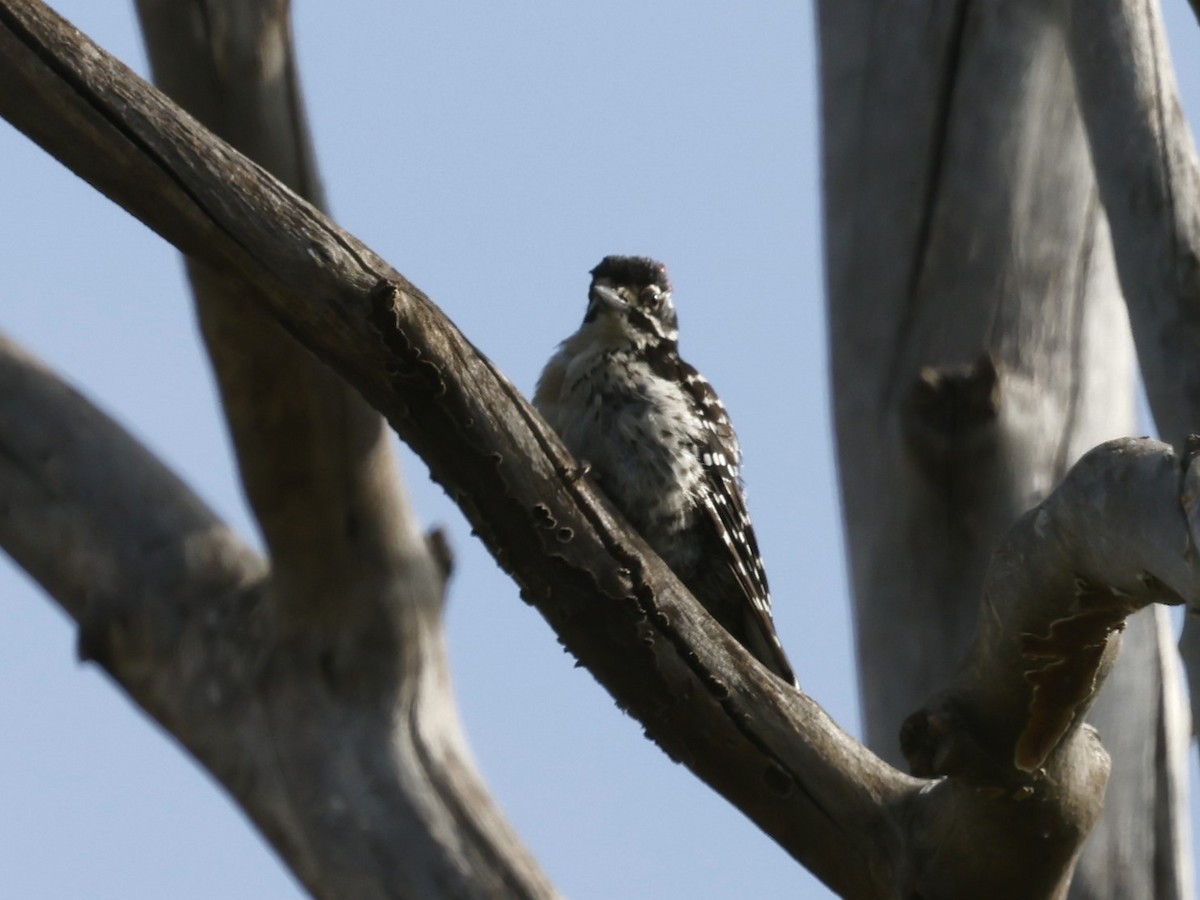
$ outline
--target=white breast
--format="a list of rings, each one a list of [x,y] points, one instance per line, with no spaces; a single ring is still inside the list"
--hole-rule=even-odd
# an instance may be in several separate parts
[[[679,544],[678,535],[688,529],[698,515],[706,477],[697,452],[705,437],[700,419],[691,410],[692,401],[679,384],[656,376],[647,364],[628,351],[588,345],[580,348],[569,338],[550,361],[540,380],[533,402],[578,461],[589,465],[591,477],[661,556],[674,568],[689,565],[696,548]]]

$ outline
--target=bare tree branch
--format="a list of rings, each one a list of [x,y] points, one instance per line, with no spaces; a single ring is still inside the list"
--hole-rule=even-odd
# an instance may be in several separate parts
[[[437,608],[396,604],[411,613],[400,623],[382,622],[338,656],[328,648],[280,638],[276,608],[270,601],[265,564],[145,449],[74,391],[5,340],[0,351],[0,542],[79,622],[81,654],[97,661],[229,789],[316,897],[554,895],[479,788],[478,776],[463,752],[448,688]],[[431,587],[395,581],[393,592],[427,597]],[[396,679],[394,669],[422,672],[420,678]]]
[[[203,720],[181,729],[146,693],[147,683],[128,684],[128,670],[153,672],[153,665],[126,650],[113,655],[85,618],[82,641],[149,708],[237,792],[229,776],[270,783],[290,767],[297,777],[271,796],[238,796],[306,884],[317,896],[347,896],[347,877],[356,883],[352,895],[428,894],[433,890],[484,895],[547,896],[554,892],[490,800],[467,750],[454,710],[440,616],[446,561],[432,553],[405,502],[382,417],[263,313],[247,284],[193,262],[190,267],[205,335],[212,355],[247,489],[272,553],[270,580],[256,584],[253,611],[223,619],[221,634],[254,634],[260,645],[241,648],[290,676],[283,701],[265,718],[255,709],[250,736],[257,746],[230,745],[207,752],[195,729],[218,729]],[[278,4],[206,4],[203,10],[147,1],[142,10],[157,43],[156,63],[196,106],[301,188],[317,191],[291,59],[286,10]],[[389,849],[361,858],[370,845],[351,836],[330,840],[328,823],[288,810],[290,804],[321,788],[353,810],[367,794],[372,803],[352,814]],[[320,715],[341,692],[316,678],[346,664],[362,670],[351,692],[393,697],[399,711],[331,707],[338,720]],[[321,777],[317,771],[340,758],[334,745],[349,734],[358,734],[357,761]],[[151,678],[158,693],[174,697],[192,686]],[[89,616],[102,620],[120,612],[98,601]],[[175,636],[153,632],[165,657]],[[252,683],[259,669],[247,665],[234,669]],[[258,611],[260,595],[272,598],[267,612]],[[253,683],[237,686],[253,700]],[[127,528],[109,534],[134,540]],[[201,664],[220,666],[219,653]],[[386,800],[382,816],[368,811]]]
[[[418,291],[367,249],[188,118],[39,5],[31,2],[0,5],[0,53],[6,88],[0,97],[5,115],[186,252],[224,274],[245,279],[306,345],[356,384],[424,456],[505,565],[519,569],[522,585],[569,642],[673,756],[688,762],[827,879],[865,897],[868,879],[859,862],[874,842],[878,795],[911,789],[909,783],[865,753],[810,703],[761,675],[746,681],[756,664],[687,596],[658,560],[649,561],[638,538],[614,536],[612,515],[588,483],[563,481],[569,462],[535,414]],[[345,644],[331,663],[340,674],[359,650],[349,639],[369,640],[381,632],[375,619],[342,628]],[[679,629],[722,659],[707,687],[697,689],[693,651]],[[791,746],[796,715],[802,716],[814,743]],[[750,717],[731,696],[749,691],[763,708]],[[831,771],[824,759],[858,760],[855,772]],[[382,650],[355,661],[344,677],[386,656]],[[661,613],[648,611],[655,593],[642,578],[660,588]],[[279,704],[298,716],[306,703]],[[46,117],[46,109],[59,108],[62,117]],[[832,814],[843,826],[830,828]]]
[[[870,744],[894,757],[899,722],[918,700],[944,684],[975,629],[975,605],[988,559],[1013,521],[1047,493],[1084,449],[1133,429],[1132,361],[1108,245],[1061,45],[1055,46],[1052,14],[1043,2],[1009,4],[1004,18],[962,3],[923,12],[867,0],[835,1],[821,7],[829,294],[834,395]],[[911,630],[896,635],[896,616]]]
[[[1184,118],[1158,3],[1115,2],[1098,5],[1074,2],[1069,30],[1071,58],[1103,202],[1112,227],[1118,269],[1129,310],[1147,394],[1161,435],[1179,447],[1188,433],[1200,430],[1200,174],[1193,137]],[[1188,617],[1181,645],[1189,676],[1193,721],[1200,721],[1200,624]]]
[[[820,4],[826,242],[834,410],[868,743],[890,760],[899,758],[899,724],[915,705],[948,682],[976,628],[977,603],[992,553],[1016,517],[1042,498],[1085,449],[1135,429],[1133,353],[1103,205],[1099,198],[1063,30],[1068,6],[1059,0],[1009,0],[996,4],[899,4],[869,0],[834,0]],[[1175,647],[1160,642],[1163,609],[1132,618],[1128,646],[1092,716],[1113,756],[1114,776],[1102,826],[1089,842],[1075,896],[1191,896],[1188,887],[1172,894],[1160,872],[1175,872],[1186,886],[1191,856],[1174,854],[1181,831],[1150,826],[1182,820],[1187,798],[1176,790],[1185,772],[1167,768],[1183,744],[1177,716],[1166,722],[1163,710],[1176,709],[1183,689],[1165,660]]]
[[[1108,763],[1090,726],[1079,727],[1117,653],[1126,617],[1149,602],[1196,602],[1197,550],[1181,519],[1181,500],[1188,459],[1181,461],[1167,444],[1129,439],[1109,442],[1086,455],[1044,502],[1023,516],[1001,543],[988,572],[977,634],[965,663],[951,686],[906,722],[902,739],[913,770],[928,775],[950,775],[952,784],[1006,794],[1015,804],[1007,810],[992,810],[983,822],[949,813],[947,819],[979,839],[974,846],[996,850],[994,829],[1006,834],[1019,810],[1022,794],[1031,802],[1024,815],[1047,815],[1057,825],[1044,833],[1063,835],[1073,826],[1041,805],[1060,789],[1090,804],[1067,819],[1086,830],[1099,815]],[[1015,878],[989,896],[1066,896],[1067,882],[1054,883],[1052,868],[1024,883]],[[951,891],[917,892],[918,896],[968,896],[980,889],[967,875]],[[1011,842],[1002,852],[1013,852],[1012,861],[1037,862],[1040,852],[1032,842],[1015,848]],[[1028,772],[1028,781],[1013,775]]]
[[[1200,174],[1194,142],[1183,114],[1157,3],[1126,2],[1101,5],[1073,2],[1069,33],[1072,65],[1104,207],[1110,221],[1119,275],[1126,299],[1148,395],[1163,438],[1181,448],[1187,434],[1200,428]]]
[[[383,590],[393,568],[409,557],[427,555],[426,545],[403,495],[386,427],[378,413],[262,312],[243,282],[227,279],[199,264],[189,264],[202,329],[216,371],[248,495],[271,551],[273,579],[281,602],[324,618],[345,616],[346,594],[370,597]],[[276,2],[194,2],[190,0],[142,0],[138,5],[156,78],[170,96],[217,133],[315,204],[322,202],[293,59],[287,5]]]
[[[455,713],[440,614],[444,580],[429,573],[450,563],[432,553],[405,498],[385,423],[358,395],[265,315],[250,286],[188,261],[202,330],[215,368],[247,492],[272,554],[272,593],[290,631],[311,631],[330,640],[356,618],[350,608],[384,601],[409,606],[399,618],[420,625],[419,638],[406,637],[412,629],[400,626],[402,678],[414,688],[414,711],[396,735],[414,748],[415,777],[435,785],[461,836],[525,875],[507,877],[511,893],[545,892],[550,889],[494,805],[471,759]],[[138,5],[152,64],[159,82],[183,106],[306,198],[319,204],[321,196],[293,54],[287,5],[276,2],[193,2],[189,0],[143,0]],[[429,819],[424,824],[430,837],[442,844],[443,824]],[[492,891],[486,872],[479,887]],[[351,627],[349,641],[362,637]]]
[[[414,582],[431,574],[419,568],[391,585],[393,607],[407,612],[393,621],[368,622],[340,647],[282,635],[264,563],[148,452],[90,403],[8,342],[0,340],[0,543],[79,622],[81,655],[95,660],[225,785],[314,895],[328,898],[418,896],[550,896],[554,893],[496,811],[464,753],[445,669],[438,608],[410,603],[442,588]]]
[[[81,655],[103,655],[105,645],[146,641],[177,642],[182,619],[209,605],[216,611],[231,598],[255,592],[267,576],[264,562],[148,451],[100,411],[5,337],[0,339],[0,492],[3,498],[0,543],[81,624]],[[155,624],[133,639],[116,637],[114,633],[141,619]],[[129,650],[132,670],[150,675],[151,665]]]
[[[1063,896],[1078,848],[1099,811],[1108,764],[1092,730],[1078,726],[1111,661],[1124,615],[1154,600],[1200,602],[1200,576],[1180,509],[1182,466],[1168,448],[1149,442],[1116,442],[1092,453],[1044,504],[1022,519],[997,553],[975,655],[947,693],[913,720],[907,746],[926,771],[952,776],[930,782],[897,773],[848,737],[810,699],[770,676],[690,598],[667,569],[614,515],[517,392],[420,293],[372,252],[190,120],[32,0],[5,0],[0,12],[0,113],[169,239],[230,278],[246,279],[275,318],[368,398],[423,457],[484,540],[568,646],[664,749],[707,781],[835,890],[848,897]],[[391,623],[369,621],[345,632],[354,645],[314,648],[291,635],[267,661],[254,685],[264,688],[264,717],[275,734],[339,734],[333,749],[316,741],[272,762],[290,811],[308,811],[344,836],[302,832],[305,852],[322,857],[300,871],[326,865],[346,879],[397,831],[349,828],[348,810],[369,809],[384,819],[410,801],[364,791],[379,761],[366,749],[387,745],[374,731],[411,712],[410,699],[382,693],[374,670],[415,664],[396,650]],[[322,778],[347,769],[361,777],[358,792],[337,793]],[[328,896],[375,896],[365,884],[342,879]],[[455,890],[425,881],[435,896]],[[352,864],[332,866],[339,853]]]

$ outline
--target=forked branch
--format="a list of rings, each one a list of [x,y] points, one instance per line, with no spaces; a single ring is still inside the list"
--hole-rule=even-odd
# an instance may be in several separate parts
[[[691,768],[839,893],[853,897],[1062,896],[1074,856],[1100,808],[1107,767],[1094,733],[1078,724],[1115,650],[1120,612],[1159,600],[1200,599],[1200,574],[1180,506],[1185,469],[1166,447],[1141,440],[1104,446],[1080,463],[1056,493],[1015,527],[996,558],[973,658],[917,731],[920,765],[940,781],[914,779],[886,766],[835,725],[812,700],[768,675],[699,608],[657,558],[616,517],[588,480],[568,477],[577,467],[514,388],[419,291],[373,253],[206,131],[35,2],[0,2],[0,112],[61,160],[189,254],[227,277],[246,281],[270,313],[378,409],[424,459],[498,559],[571,650],[668,753]],[[341,703],[354,700],[360,675],[350,655],[321,663],[334,690],[325,713],[335,722]],[[1067,658],[1076,690],[1040,692],[1045,671]],[[267,667],[272,688],[286,695],[293,689],[295,671]],[[1076,641],[1059,623],[1090,622]],[[375,706],[383,699],[367,692],[357,702]],[[372,658],[386,664],[387,646]]]

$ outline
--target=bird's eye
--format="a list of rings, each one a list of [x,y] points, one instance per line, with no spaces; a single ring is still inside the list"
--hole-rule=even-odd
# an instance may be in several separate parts
[[[661,289],[655,285],[649,285],[641,290],[640,294],[640,298],[642,305],[652,308],[659,306],[661,304],[663,295]]]

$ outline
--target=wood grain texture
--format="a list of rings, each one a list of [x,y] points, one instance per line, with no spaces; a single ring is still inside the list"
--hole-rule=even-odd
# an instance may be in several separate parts
[[[72,31],[34,0],[2,0],[0,15],[0,113],[222,278],[247,283],[246,295],[380,411],[424,459],[483,540],[568,647],[663,749],[711,785],[839,894],[850,897],[1062,897],[1080,844],[1099,813],[1108,759],[1080,715],[1094,697],[1076,694],[1062,708],[1070,723],[1034,773],[1016,767],[1012,750],[1028,727],[1031,690],[1023,635],[1051,633],[1053,623],[1080,615],[1077,580],[1120,589],[1122,611],[1158,601],[1200,603],[1200,575],[1179,510],[1180,462],[1165,446],[1129,441],[1099,448],[1000,543],[984,609],[988,628],[967,665],[924,712],[920,747],[936,780],[905,776],[852,740],[811,699],[773,679],[690,598],[669,571],[615,515],[521,396],[422,293],[371,251]],[[514,849],[477,844],[459,809],[446,809],[452,835],[423,833],[428,808],[450,803],[439,782],[422,781],[406,794],[390,781],[430,745],[410,744],[436,716],[399,672],[439,682],[437,628],[427,618],[394,619],[394,602],[362,603],[332,641],[300,627],[267,598],[246,604],[266,620],[257,632],[232,619],[227,636],[197,643],[215,661],[246,634],[254,666],[241,682],[246,719],[222,707],[192,733],[192,707],[183,703],[159,716],[227,784],[315,894],[329,897],[543,895],[553,891],[535,873],[512,864]],[[940,409],[951,388],[984,423],[1005,372],[982,364],[932,372],[925,411]],[[38,456],[36,445],[0,452],[0,472],[18,481]],[[69,532],[24,540],[31,556],[75,542]],[[407,578],[439,580],[442,569],[407,568]],[[120,671],[126,648],[114,644],[107,665]],[[150,610],[135,619],[139,630],[157,627]],[[35,510],[43,496],[10,490]],[[419,596],[423,586],[400,584],[399,593]]]
[[[1181,449],[1188,434],[1200,431],[1200,173],[1194,141],[1183,114],[1158,4],[1128,2],[1093,6],[1073,2],[1069,31],[1071,56],[1102,200],[1113,231],[1117,268],[1127,301],[1145,389],[1160,434]],[[1200,718],[1200,626],[1194,616],[1187,617],[1180,645],[1191,690],[1191,719]],[[1163,738],[1172,747],[1191,738],[1189,723],[1181,719]],[[1162,889],[1156,896],[1192,896],[1190,878],[1172,894]],[[1176,794],[1186,790],[1181,778],[1168,787]],[[1164,844],[1162,855],[1172,851]]]
[[[1071,3],[1028,2],[917,4],[856,0],[820,4],[829,317],[836,425],[868,743],[889,759],[899,758],[898,726],[911,709],[952,677],[977,627],[977,607],[990,557],[1013,520],[1046,495],[1078,456],[1100,441],[1134,431],[1133,353],[1113,247],[1123,236],[1109,230],[1066,28]],[[1191,856],[1178,852],[1187,799],[1178,793],[1183,732],[1161,711],[1179,708],[1183,687],[1166,660],[1161,611],[1132,618],[1130,641],[1093,716],[1113,755],[1114,779],[1106,814],[1112,825],[1098,830],[1079,872],[1077,896],[1187,896]],[[1106,105],[1111,87],[1090,83],[1117,132],[1128,120]],[[1124,837],[1132,828],[1145,838],[1137,854]],[[1167,243],[1144,234],[1142,242],[1162,248]],[[1110,67],[1108,80],[1125,77]]]

